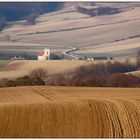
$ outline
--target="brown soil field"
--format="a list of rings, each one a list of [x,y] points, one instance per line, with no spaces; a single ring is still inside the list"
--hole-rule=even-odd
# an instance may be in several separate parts
[[[35,137],[47,137],[56,138],[60,137],[62,138],[66,137],[93,138],[139,138],[140,136],[140,89],[136,88],[130,89],[132,88],[103,88],[67,87],[46,87],[41,86],[39,87],[26,87],[4,88],[0,88],[0,137]]]

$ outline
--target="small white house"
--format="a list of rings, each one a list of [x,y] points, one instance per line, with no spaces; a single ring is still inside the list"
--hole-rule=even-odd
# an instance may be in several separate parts
[[[46,49],[45,47],[44,51],[40,52],[38,55],[38,60],[49,60],[50,58],[50,49]]]

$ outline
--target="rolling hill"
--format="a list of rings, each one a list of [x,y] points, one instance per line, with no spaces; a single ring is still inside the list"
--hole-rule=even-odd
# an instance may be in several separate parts
[[[28,61],[30,60],[26,61],[27,60],[23,61],[18,60],[16,61],[12,61],[4,66],[0,68],[0,79],[4,78],[13,79],[21,77],[27,75],[33,70],[40,68],[42,68],[46,70],[48,74],[49,75],[66,73],[71,72],[78,68],[82,66],[86,66],[87,65],[95,63],[90,61],[71,60],[67,61],[68,60],[64,60],[58,61],[60,60],[41,61],[33,61],[35,60]],[[7,64],[7,61],[6,62]]]
[[[21,20],[25,18],[27,16],[31,14],[37,13],[40,14],[46,13],[58,10],[60,8],[63,6],[63,3],[54,2],[50,3],[52,2],[43,2],[45,3],[41,2],[0,2],[0,17],[4,17],[7,21],[12,21]]]
[[[140,32],[139,28],[140,20],[140,3],[65,3],[63,8],[57,11],[46,14],[40,15],[36,20],[36,25],[27,25],[26,21],[14,22],[10,24],[10,26],[5,29],[1,32],[0,38],[2,42],[1,47],[4,47],[3,43],[3,39],[6,34],[10,35],[10,40],[21,45],[25,43],[32,44],[42,44],[49,48],[54,49],[61,50],[70,48],[74,47],[80,49],[72,53],[81,56],[104,56],[123,57],[134,57],[139,49]],[[83,7],[87,10],[96,10],[99,8],[103,9],[107,7],[112,8],[117,8],[119,12],[112,14],[109,13],[105,15],[100,15],[92,16],[86,13],[78,11],[77,6]],[[31,50],[37,50],[33,48],[35,47],[31,45]],[[16,50],[20,50],[20,46],[17,46]],[[11,46],[10,51],[14,51]]]
[[[75,88],[69,87],[23,87],[17,88],[0,88],[0,118],[1,122],[0,129],[0,137],[21,137],[28,138],[32,137],[37,138],[41,137],[56,138],[73,138],[71,137],[80,138],[140,138],[139,128],[140,129],[139,121],[140,123],[140,94],[139,96],[140,89],[133,89],[97,88],[85,88],[79,87]]]
[[[129,72],[129,74],[136,75],[134,76],[140,77],[140,70],[136,70],[138,71]]]
[[[98,88],[84,87],[38,86],[22,87],[18,87],[12,87],[0,88],[0,137],[3,138],[81,138],[140,138],[140,88]],[[34,25],[30,25],[24,20],[8,22],[8,26],[4,30],[0,31],[0,52],[8,53],[19,52],[37,53],[38,52],[45,48],[50,48],[52,52],[56,50],[62,52],[76,47],[75,51],[71,52],[73,55],[93,57],[94,56],[110,56],[117,60],[121,61],[128,57],[134,60],[138,50],[140,49],[140,3],[76,3],[72,3],[64,3],[63,7],[55,12],[54,10],[50,13],[44,13],[37,18]],[[63,60],[31,61],[27,60],[19,61],[2,61],[0,63],[0,79],[4,78],[13,79],[27,75],[33,70],[39,68],[45,69],[49,75],[59,74],[63,74],[74,71],[81,66],[86,66],[101,61],[71,60]],[[131,73],[138,76],[140,72],[136,71]]]

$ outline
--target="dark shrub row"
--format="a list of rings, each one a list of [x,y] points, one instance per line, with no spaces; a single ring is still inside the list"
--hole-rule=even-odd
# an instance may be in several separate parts
[[[130,64],[129,62],[125,63],[116,62],[112,63],[113,62],[108,62],[105,64],[103,63],[90,65],[88,66],[83,66],[79,68],[73,73],[62,75],[61,74],[52,76],[48,78],[47,82],[46,80],[46,85],[66,86],[82,86],[99,87],[134,87],[138,86],[139,82],[140,82],[138,77],[128,74],[124,74],[124,73],[136,70],[136,65]]]
[[[51,77],[46,83],[46,85],[64,86],[77,86],[94,87],[138,87],[140,83],[140,79],[137,77],[130,74],[116,73],[117,74],[112,74],[105,77],[92,75],[90,76],[80,77],[76,76],[71,78],[70,77],[68,78],[67,76],[67,79],[64,75],[54,76],[53,78]]]
[[[0,82],[1,84],[0,85],[3,87],[8,87],[23,86],[28,86],[41,85],[45,85],[45,83],[42,79],[38,78],[30,78],[29,76],[25,76],[23,77],[17,78],[16,80],[12,80],[2,79]]]
[[[113,62],[115,63],[109,62],[105,63],[107,64],[103,63],[95,64],[87,66],[83,66],[79,68],[74,72],[65,74],[60,74],[48,76],[46,70],[45,70],[42,68],[36,69],[30,72],[28,76],[21,77],[16,79],[17,80],[12,80],[2,79],[0,82],[0,86],[2,87],[24,86],[44,85],[64,86],[79,86],[98,87],[138,87],[140,84],[140,79],[137,77],[129,74],[125,74],[125,72],[128,72],[136,70],[136,66],[131,64],[127,62],[128,63]]]
[[[30,76],[25,76],[18,78],[15,80],[1,79],[0,82],[0,86],[3,87],[8,87],[23,86],[28,86],[41,85],[45,85],[45,81],[44,80],[47,75],[47,73],[43,68],[40,68],[36,69],[30,72],[29,75]]]

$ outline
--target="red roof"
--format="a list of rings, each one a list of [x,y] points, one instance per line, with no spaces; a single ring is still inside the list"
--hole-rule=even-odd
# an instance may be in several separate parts
[[[41,52],[37,55],[40,56],[44,55],[44,52]]]

